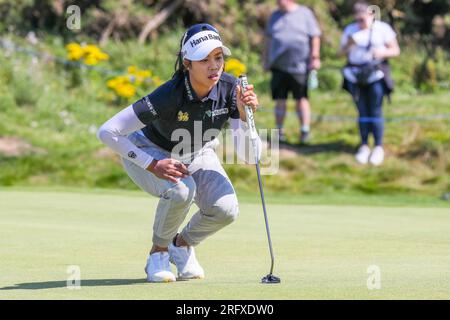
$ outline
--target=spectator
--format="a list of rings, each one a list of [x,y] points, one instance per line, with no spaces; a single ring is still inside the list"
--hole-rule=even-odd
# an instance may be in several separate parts
[[[359,112],[359,128],[361,140],[361,144],[355,156],[356,160],[360,163],[365,164],[369,162],[374,165],[380,165],[384,159],[383,139],[384,129],[384,121],[382,111],[383,98],[393,90],[393,84],[390,74],[390,69],[387,59],[400,55],[400,51],[395,32],[388,24],[381,21],[375,20],[375,16],[368,4],[364,2],[357,2],[354,7],[355,22],[347,26],[342,35],[340,52],[347,56],[348,62],[343,70],[344,82],[344,89],[351,94]],[[372,152],[368,144],[368,137],[372,132],[375,142],[375,147]]]
[[[300,134],[300,140],[302,144],[308,141],[311,121],[307,82],[309,71],[313,69],[319,69],[321,64],[320,59],[320,38],[321,32],[317,21],[312,11],[306,7],[298,4],[293,0],[277,0],[278,9],[271,14],[266,30],[266,46],[264,56],[264,69],[272,71],[271,89],[273,98],[276,102],[275,110],[276,124],[280,132],[280,141],[285,143],[286,139],[283,127],[286,111],[286,102],[290,91],[296,101],[296,109],[301,127]]]

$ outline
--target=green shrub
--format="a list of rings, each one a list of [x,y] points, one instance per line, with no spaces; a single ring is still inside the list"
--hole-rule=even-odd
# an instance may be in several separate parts
[[[324,69],[318,71],[319,86],[320,90],[325,91],[331,91],[340,90],[342,86],[342,83],[343,79],[340,70],[336,68],[332,68],[328,69],[324,68]]]
[[[16,102],[13,95],[9,92],[8,93],[8,89],[2,86],[0,86],[0,112],[5,112],[10,111],[17,107]]]
[[[414,70],[414,79],[416,88],[424,92],[435,92],[438,86],[437,80],[436,65],[433,59],[428,58],[421,64],[416,66]]]

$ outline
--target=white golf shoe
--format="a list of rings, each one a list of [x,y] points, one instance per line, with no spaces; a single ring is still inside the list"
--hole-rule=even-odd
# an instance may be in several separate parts
[[[382,147],[380,146],[376,146],[373,150],[371,155],[370,158],[370,163],[375,166],[377,166],[381,165],[384,160],[384,151]]]
[[[168,252],[156,252],[148,256],[145,272],[147,273],[147,282],[172,282],[176,281],[175,275],[171,272],[169,260],[169,256]]]
[[[196,259],[194,247],[190,246],[186,247],[177,247],[171,243],[168,248],[170,257],[170,262],[176,265],[178,272],[178,277],[180,280],[197,279],[204,279],[204,271]]]
[[[368,163],[371,150],[370,149],[367,145],[362,145],[358,150],[355,156],[355,158],[358,162],[362,164],[366,164]]]

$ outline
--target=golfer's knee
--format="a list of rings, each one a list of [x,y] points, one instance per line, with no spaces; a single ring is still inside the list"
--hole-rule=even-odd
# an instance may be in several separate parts
[[[195,181],[191,178],[187,178],[181,180],[164,193],[161,196],[172,201],[176,203],[184,204],[192,202],[195,196],[196,188]]]
[[[233,199],[228,199],[224,201],[219,201],[211,208],[209,213],[213,215],[218,222],[225,225],[232,223],[236,220],[239,212],[239,208],[237,200]]]

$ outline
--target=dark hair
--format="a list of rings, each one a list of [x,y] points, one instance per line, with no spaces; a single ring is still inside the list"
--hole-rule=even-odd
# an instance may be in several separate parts
[[[363,1],[357,1],[353,6],[353,13],[355,14],[366,13],[368,12],[369,4],[367,2]]]
[[[181,75],[184,73],[185,69],[185,67],[183,63],[182,52],[183,41],[185,37],[185,34],[183,34],[183,36],[180,41],[180,46],[177,54],[177,58],[174,67],[175,71],[172,77],[174,77],[177,75]]]

